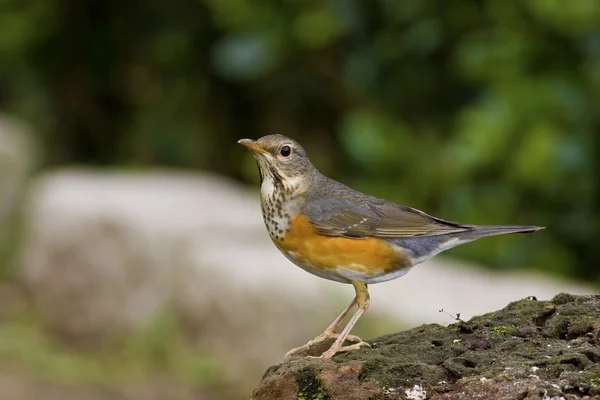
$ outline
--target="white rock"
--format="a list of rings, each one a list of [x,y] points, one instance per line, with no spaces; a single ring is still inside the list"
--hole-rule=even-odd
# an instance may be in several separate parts
[[[209,176],[167,172],[139,173],[102,173],[90,171],[61,170],[41,176],[31,190],[27,235],[20,275],[43,314],[51,330],[73,340],[85,341],[107,334],[132,330],[151,321],[166,309],[178,313],[187,328],[196,334],[199,344],[215,353],[219,359],[229,361],[227,373],[239,378],[254,370],[253,385],[267,366],[281,360],[286,351],[305,342],[320,333],[343,306],[330,301],[330,293],[321,290],[303,273],[298,281],[286,273],[296,271],[271,245],[263,225],[256,196],[236,185]]]

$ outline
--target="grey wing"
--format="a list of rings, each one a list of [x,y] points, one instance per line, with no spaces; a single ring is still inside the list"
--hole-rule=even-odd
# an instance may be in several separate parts
[[[387,201],[373,198],[361,200],[353,200],[341,198],[323,198],[308,202],[305,206],[303,211],[310,219],[313,225],[320,234],[334,236],[341,236],[357,238],[373,236],[395,238],[405,238],[417,236],[432,236],[465,231],[473,229],[473,225],[464,225],[442,220],[428,215],[418,210]]]

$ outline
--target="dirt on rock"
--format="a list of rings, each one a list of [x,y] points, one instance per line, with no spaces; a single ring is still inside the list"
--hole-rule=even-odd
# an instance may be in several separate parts
[[[478,399],[522,400],[527,399],[600,399],[600,295],[581,296],[560,293],[550,301],[539,301],[532,297],[510,303],[503,309],[444,327],[436,324],[427,325],[369,340],[372,347],[337,355],[330,360],[304,357],[308,355],[319,355],[331,342],[316,346],[307,352],[268,369],[252,396],[252,400],[307,400]]]

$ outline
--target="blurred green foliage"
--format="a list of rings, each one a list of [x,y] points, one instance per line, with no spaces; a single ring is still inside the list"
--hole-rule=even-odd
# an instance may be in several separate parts
[[[526,239],[500,238],[458,248],[452,253],[499,267],[526,265],[600,282],[600,256],[594,250],[600,231],[597,173],[600,88],[600,2],[593,0],[451,0],[319,0],[181,0],[173,2],[61,1],[4,0],[0,6],[0,107],[26,117],[36,126],[46,149],[46,164],[77,163],[138,166],[161,164],[207,169],[245,179],[257,176],[248,155],[235,145],[236,139],[280,132],[300,139],[322,171],[362,190],[409,204],[442,217],[471,223],[540,224],[549,229]]]
[[[82,345],[78,349],[75,341],[68,343],[52,337],[43,327],[42,318],[25,305],[11,315],[10,321],[0,321],[0,370],[25,373],[42,381],[66,384],[80,383],[95,384],[120,384],[134,382],[149,377],[161,377],[168,376],[177,381],[198,384],[204,387],[218,388],[225,384],[223,368],[216,359],[184,339],[176,320],[169,316],[160,317],[134,334],[110,344],[108,339],[103,345],[87,349]]]

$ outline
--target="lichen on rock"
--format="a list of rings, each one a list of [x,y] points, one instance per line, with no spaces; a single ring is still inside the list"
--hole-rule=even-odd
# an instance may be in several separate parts
[[[283,400],[302,399],[378,400],[391,399],[481,399],[600,398],[600,295],[577,296],[561,293],[548,302],[529,298],[510,303],[504,309],[472,318],[469,322],[460,321],[446,327],[435,324],[425,325],[409,330],[383,336],[370,341],[373,347],[336,355],[330,360],[303,357],[320,354],[330,343],[315,346],[307,352],[268,369],[252,396],[253,400],[279,399]]]

